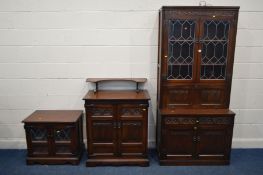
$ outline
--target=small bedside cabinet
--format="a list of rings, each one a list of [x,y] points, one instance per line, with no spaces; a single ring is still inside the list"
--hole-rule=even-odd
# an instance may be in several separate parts
[[[64,164],[69,163],[75,165],[79,163],[82,153],[84,147],[83,138],[83,125],[83,112],[80,110],[37,110],[24,120],[23,120],[25,131],[26,131],[27,149],[28,152],[26,161],[28,165],[29,164],[39,163],[42,164]]]

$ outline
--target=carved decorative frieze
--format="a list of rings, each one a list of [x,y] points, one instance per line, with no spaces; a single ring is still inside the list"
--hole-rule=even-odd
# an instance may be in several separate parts
[[[183,11],[177,10],[179,11],[174,11],[172,12],[174,16],[175,15],[182,15],[189,16],[187,15],[196,16],[215,16],[215,14],[217,14],[216,16],[226,17],[230,17],[235,15],[235,13],[231,11],[228,12],[224,11],[224,13],[217,12],[215,11],[211,12],[207,12],[204,14],[200,13],[200,11]]]
[[[181,117],[167,117],[169,118],[165,118],[165,124],[194,124],[196,123],[196,119],[195,118]]]
[[[135,116],[142,115],[142,110],[139,108],[123,108],[121,111],[121,115],[126,116]]]
[[[91,108],[90,110],[93,116],[112,116],[113,115],[113,111],[114,110],[110,109],[105,108],[107,109],[99,108]]]
[[[230,124],[232,123],[232,119],[227,117],[201,117],[199,118],[200,124]]]

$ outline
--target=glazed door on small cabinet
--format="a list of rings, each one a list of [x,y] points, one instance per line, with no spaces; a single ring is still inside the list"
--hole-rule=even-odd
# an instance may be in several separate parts
[[[25,127],[26,131],[26,135],[28,146],[28,154],[31,156],[37,156],[37,157],[41,156],[45,157],[46,156],[51,155],[52,150],[50,138],[51,136],[50,130],[47,128],[43,126],[39,125],[26,125]]]
[[[111,156],[116,155],[117,145],[117,126],[118,128],[116,121],[116,106],[112,105],[100,104],[99,105],[95,104],[97,105],[86,106],[86,111],[88,116],[87,119],[88,131],[87,129],[88,141],[88,151],[89,155],[104,156]]]
[[[55,125],[52,130],[53,132],[53,140],[54,154],[59,156],[63,156],[76,155],[77,153],[76,151],[78,143],[77,138],[78,138],[75,134],[76,126],[63,124],[64,125]]]
[[[140,156],[146,153],[146,149],[147,145],[146,141],[147,135],[147,131],[148,130],[144,129],[147,124],[148,106],[143,104],[139,105],[140,104],[132,105],[124,104],[126,105],[119,105],[118,107],[118,111],[119,119],[118,117],[119,124],[118,131],[119,151],[119,155],[126,156]]]

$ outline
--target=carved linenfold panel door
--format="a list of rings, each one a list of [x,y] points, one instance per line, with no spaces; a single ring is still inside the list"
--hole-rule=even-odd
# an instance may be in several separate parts
[[[116,154],[117,142],[116,126],[115,107],[112,105],[93,105],[89,108],[86,108],[89,117],[87,119],[88,126],[90,131],[92,131],[93,132],[88,132],[89,136],[88,149],[89,155],[114,155]]]
[[[164,101],[164,107],[171,109],[182,108],[188,108],[193,105],[193,98],[192,100],[193,94],[193,86],[189,85],[183,85],[185,86],[181,86],[167,87],[165,93],[165,98],[163,98],[167,101]]]
[[[231,146],[231,133],[229,133],[229,129],[226,127],[221,127],[209,126],[211,127],[201,128],[198,132],[197,152],[197,154],[199,159],[227,159],[230,157],[226,157]]]
[[[167,117],[164,120],[165,129],[163,131],[163,143],[162,141],[163,146],[162,150],[164,154],[161,156],[168,157],[174,157],[186,159],[192,159],[193,156],[195,156],[196,148],[196,144],[194,140],[196,133],[194,129],[193,129],[195,122],[195,118]]]
[[[223,160],[229,159],[229,153],[231,149],[232,132],[233,128],[234,118],[230,117],[200,117],[199,119],[200,123],[199,130],[198,128],[197,135],[198,135],[197,150],[198,158],[201,159],[205,160],[212,159],[225,159]]]
[[[143,105],[120,105],[118,106],[119,120],[119,128],[118,132],[119,148],[121,155],[126,156],[140,156],[147,151],[144,149],[146,149],[145,144],[147,144],[144,138],[146,138],[147,134],[146,127],[145,127],[147,123],[146,116],[148,113],[147,106]]]
[[[196,90],[197,98],[197,107],[200,108],[225,108],[227,107],[226,100],[226,89],[224,85],[216,85],[212,86],[204,85],[199,85]]]

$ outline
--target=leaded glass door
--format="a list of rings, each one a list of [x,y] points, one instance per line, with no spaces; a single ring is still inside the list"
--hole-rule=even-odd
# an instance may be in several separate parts
[[[227,67],[232,64],[231,61],[230,56],[233,51],[230,46],[232,41],[230,39],[233,34],[232,23],[228,18],[220,16],[213,15],[209,16],[206,16],[206,19],[201,19],[199,24],[200,28],[199,40],[198,42],[199,44],[197,53],[198,55],[197,74],[197,78],[196,82],[201,82],[197,85],[196,92],[197,100],[196,100],[198,108],[224,108],[229,105],[226,103],[227,93],[227,80],[227,75],[231,75],[230,74]],[[211,86],[211,82],[214,82],[213,86]]]
[[[170,81],[171,80],[175,80],[184,81],[186,80],[191,81],[195,79],[194,67],[195,63],[195,55],[196,43],[198,24],[196,20],[192,19],[177,19],[173,19],[167,20],[167,39],[168,37],[167,45],[167,49],[168,53],[164,56],[166,60],[167,58],[166,65],[166,80]]]
[[[38,125],[34,125],[32,126],[27,126],[25,127],[28,141],[29,145],[29,155],[34,156],[48,156],[50,153],[49,140],[49,130],[44,127]]]
[[[76,143],[76,136],[73,135],[75,127],[74,125],[56,125],[58,126],[54,126],[53,130],[54,146],[54,153],[57,155],[61,155],[59,156],[65,155],[65,156],[73,154],[75,150],[75,148],[72,144],[72,142]]]
[[[225,20],[217,19],[216,18],[214,19],[203,20],[200,25],[201,29],[200,44],[201,44],[199,52],[201,53],[200,60],[199,71],[200,81],[209,80],[226,80],[226,76],[228,57],[229,43],[230,25],[230,21],[223,19]]]

